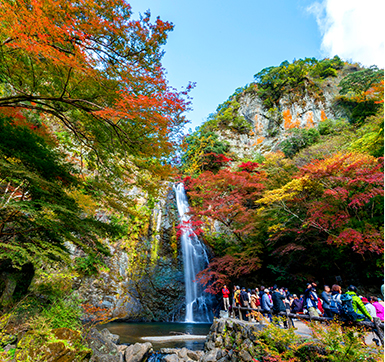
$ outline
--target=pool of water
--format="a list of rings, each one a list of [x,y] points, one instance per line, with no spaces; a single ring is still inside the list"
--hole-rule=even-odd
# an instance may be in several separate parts
[[[171,332],[186,333],[196,335],[207,335],[212,324],[204,324],[199,323],[195,324],[189,323],[154,323],[156,322],[144,323],[118,322],[111,322],[97,327],[100,330],[106,327],[111,333],[120,335],[120,343],[142,343],[147,342],[140,338],[146,336],[169,336],[175,334]],[[191,350],[203,350],[205,340],[193,341],[186,341],[151,342],[155,350],[159,350],[161,348],[181,348],[185,347]]]

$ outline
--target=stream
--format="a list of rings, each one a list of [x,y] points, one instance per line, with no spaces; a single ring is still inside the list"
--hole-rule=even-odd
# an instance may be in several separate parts
[[[120,335],[120,343],[143,343],[147,341],[141,339],[141,337],[148,336],[170,336],[174,334],[169,332],[187,333],[193,335],[207,335],[212,324],[202,323],[180,323],[158,322],[139,323],[129,322],[111,322],[97,327],[100,330],[107,328],[111,333]],[[204,346],[205,340],[200,340],[196,341],[192,340],[183,341],[151,342],[155,351],[157,351],[163,348],[181,348],[185,347],[191,350],[203,350]]]

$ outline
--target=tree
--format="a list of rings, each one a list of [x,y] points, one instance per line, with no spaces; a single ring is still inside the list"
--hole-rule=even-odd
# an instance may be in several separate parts
[[[173,25],[158,18],[154,23],[150,23],[150,13],[145,13],[140,20],[131,20],[131,7],[123,0],[100,1],[96,0],[79,1],[47,0],[4,0],[0,8],[0,107],[36,110],[56,125],[60,125],[73,133],[80,144],[88,150],[83,156],[88,159],[88,166],[95,164],[114,165],[130,164],[153,170],[172,152],[178,133],[185,122],[183,113],[188,107],[188,102],[183,97],[187,92],[178,93],[167,85],[161,63],[162,52],[161,47],[167,41],[167,33],[173,29]]]
[[[5,304],[9,301],[17,284],[14,277],[19,269],[29,265],[29,275],[33,275],[30,269],[42,267],[46,264],[66,262],[70,263],[68,247],[69,242],[87,254],[95,257],[110,254],[100,238],[115,235],[114,225],[99,220],[82,207],[72,195],[72,191],[81,183],[72,164],[65,161],[65,155],[54,149],[54,139],[49,142],[35,131],[34,126],[19,112],[10,117],[0,113],[0,265],[3,272],[0,279],[4,279],[6,297],[0,299]],[[22,125],[15,125],[21,121]]]
[[[367,117],[375,115],[380,108],[379,103],[383,102],[383,85],[384,71],[374,66],[350,74],[343,78],[339,84],[341,97],[339,101],[348,112],[352,123],[361,124],[364,122]]]
[[[204,172],[197,179],[191,179],[187,185],[188,190],[188,194],[191,200],[191,210],[194,218],[204,220],[207,218],[212,221],[216,221],[233,235],[238,242],[242,242],[246,239],[253,228],[253,214],[256,208],[254,203],[261,194],[261,192],[264,188],[263,182],[264,174],[258,172],[250,173],[246,171],[236,172],[232,172],[227,169],[222,169],[216,174],[209,171]]]
[[[280,265],[285,265],[285,270],[291,270],[291,274],[302,273],[306,270],[313,272],[321,271],[338,275],[346,269],[360,279],[363,275],[357,276],[358,272],[373,276],[378,274],[383,256],[383,159],[377,159],[368,155],[356,153],[339,154],[320,160],[315,160],[300,169],[296,176],[282,187],[266,192],[263,198],[257,200],[258,205],[266,207],[267,215],[275,215],[269,227],[270,253],[278,259]],[[352,267],[359,265],[361,269],[352,271]],[[371,268],[367,263],[368,259],[372,261]],[[363,267],[363,260],[367,261]]]
[[[367,92],[374,86],[382,81],[384,76],[384,71],[379,69],[375,66],[371,66],[371,67],[352,73],[343,78],[339,84],[340,90],[340,94],[345,95],[356,98],[357,100],[362,101],[367,100]]]
[[[224,142],[220,141],[218,135],[211,131],[205,131],[200,128],[191,134],[186,136],[184,141],[186,146],[186,150],[182,156],[182,171],[186,174],[192,176],[198,176],[201,172],[209,170],[214,171],[212,170],[218,171],[220,167],[230,161],[225,155],[229,149],[229,145],[227,141]]]

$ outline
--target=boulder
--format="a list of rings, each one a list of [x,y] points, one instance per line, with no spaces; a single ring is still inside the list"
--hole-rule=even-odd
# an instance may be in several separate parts
[[[118,350],[117,346],[107,337],[94,328],[92,328],[88,335],[86,339],[89,346],[92,350],[93,354],[90,362],[121,362],[122,358],[121,359],[122,354]]]
[[[112,334],[107,328],[102,329],[100,332],[105,338],[110,340],[111,342],[115,344],[119,344],[120,342],[120,336],[116,334]]]
[[[162,362],[179,362],[181,361],[177,354],[170,354],[166,355],[166,356],[162,358]]]
[[[124,344],[122,345],[117,345],[118,351],[124,355],[126,350],[128,347],[129,346]]]
[[[253,359],[250,354],[246,351],[245,350],[241,350],[238,354],[239,358],[240,356],[240,361],[248,362],[249,361],[253,361]]]
[[[126,362],[144,362],[145,360],[152,351],[152,344],[148,342],[144,343],[136,343],[133,345],[128,346],[125,352],[125,356]]]
[[[221,350],[219,348],[215,348],[206,353],[201,357],[200,362],[217,362],[222,356]]]
[[[162,354],[177,354],[179,350],[180,349],[174,348],[161,348],[159,352]]]

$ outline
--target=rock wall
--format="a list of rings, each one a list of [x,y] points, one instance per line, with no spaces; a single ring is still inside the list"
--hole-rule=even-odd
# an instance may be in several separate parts
[[[80,295],[86,303],[108,309],[111,313],[111,317],[134,321],[165,321],[180,320],[184,312],[184,290],[183,267],[181,249],[175,236],[178,219],[175,196],[171,182],[164,187],[162,195],[153,208],[149,223],[148,234],[129,250],[125,248],[122,241],[108,243],[112,257],[105,257],[106,267],[97,276],[81,277],[76,280],[76,287]]]
[[[335,97],[338,91],[337,86],[340,78],[331,79],[327,78],[319,89],[317,94],[310,94],[306,91],[300,96],[295,98],[290,94],[284,96],[280,99],[278,107],[270,110],[265,108],[262,100],[255,91],[250,91],[240,96],[239,103],[238,116],[242,116],[250,125],[251,130],[249,134],[235,132],[229,129],[219,129],[215,131],[219,136],[220,140],[226,140],[230,144],[232,152],[241,158],[251,158],[256,153],[264,153],[277,150],[279,145],[288,135],[295,128],[311,128],[316,126],[323,120],[330,118],[346,117],[345,112],[334,104]]]
[[[263,325],[251,322],[242,321],[237,319],[223,318],[219,319],[215,319],[207,336],[204,350],[205,354],[200,361],[203,362],[219,361],[224,362],[235,362],[252,361],[254,352],[254,343],[257,337],[255,332],[263,329]]]

